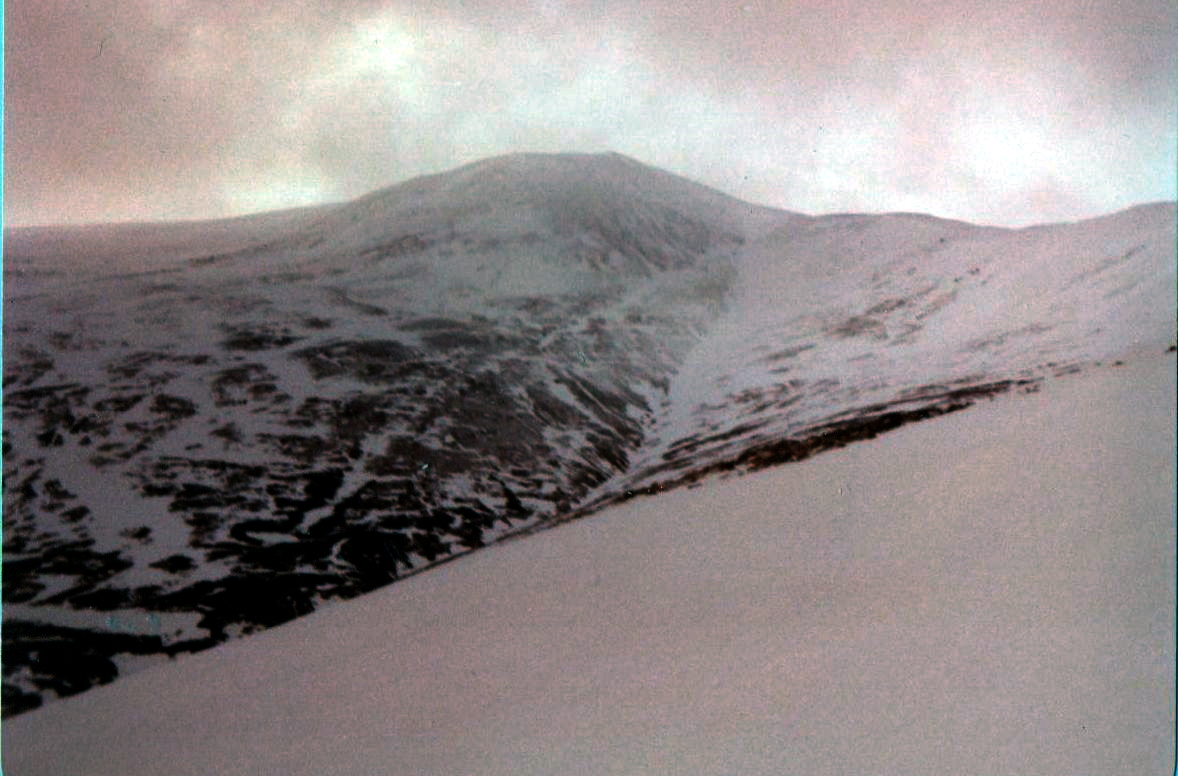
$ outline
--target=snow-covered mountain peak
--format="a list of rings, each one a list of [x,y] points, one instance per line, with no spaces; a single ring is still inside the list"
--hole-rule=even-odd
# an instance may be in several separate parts
[[[748,204],[701,185],[614,154],[516,154],[471,164],[443,173],[414,179],[329,209],[278,239],[260,239],[244,250],[217,253],[191,260],[191,270],[214,283],[225,277],[300,281],[344,290],[351,298],[378,307],[426,301],[436,313],[452,308],[484,310],[486,300],[570,294],[632,292],[643,296],[642,286],[667,271],[708,276],[710,284],[730,270],[733,253],[746,242],[801,216]]]
[[[461,284],[473,284],[508,294],[547,293],[583,288],[593,274],[599,282],[648,277],[655,272],[696,266],[796,217],[792,214],[750,205],[711,189],[616,154],[513,154],[470,164],[446,173],[418,178],[368,195],[348,204],[281,246],[294,268],[362,277],[398,274],[425,263]],[[513,271],[522,264],[531,267],[526,278]],[[262,265],[273,270],[274,251],[269,248],[270,260]]]
[[[730,196],[687,179],[644,164],[626,156],[612,152],[597,154],[551,153],[516,153],[478,161],[447,172],[414,179],[367,195],[356,202],[377,204],[397,210],[409,203],[428,202],[437,207],[484,209],[490,204],[546,206],[554,210],[564,203],[607,203],[621,207],[637,202],[657,204],[708,219],[731,217],[728,211],[735,213],[759,209]]]

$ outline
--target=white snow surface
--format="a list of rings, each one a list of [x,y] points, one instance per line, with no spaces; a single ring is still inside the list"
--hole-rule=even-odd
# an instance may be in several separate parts
[[[153,669],[5,722],[4,772],[26,776],[69,774],[484,774],[938,774],[1142,774],[1170,772],[1174,759],[1175,376],[1173,356],[1153,355],[1122,366],[1049,381],[1039,394],[1001,398],[801,463],[631,502],[527,539],[503,544],[353,601],[332,605],[285,626]]]

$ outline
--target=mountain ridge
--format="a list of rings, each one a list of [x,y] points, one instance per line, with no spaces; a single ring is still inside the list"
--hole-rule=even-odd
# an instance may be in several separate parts
[[[97,272],[81,273],[88,247],[65,238],[5,262],[4,457],[4,708],[9,714],[108,680],[123,671],[285,622],[332,600],[352,597],[512,535],[535,530],[635,495],[800,457],[1015,389],[1173,342],[1173,227],[1162,204],[1073,224],[1014,231],[904,214],[813,217],[751,205],[619,155],[512,155],[401,183],[343,205],[260,218],[256,234],[238,224],[214,239],[189,225],[164,238],[141,229],[119,257],[120,230],[100,230]]]

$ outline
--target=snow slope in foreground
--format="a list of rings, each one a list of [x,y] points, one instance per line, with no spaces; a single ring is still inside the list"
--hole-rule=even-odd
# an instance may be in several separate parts
[[[1144,356],[1128,365],[1046,382],[1041,393],[1000,399],[794,465],[638,500],[520,542],[510,542],[356,600],[332,605],[288,625],[141,673],[3,723],[6,774],[537,774],[1162,773],[1174,766],[1174,357]]]

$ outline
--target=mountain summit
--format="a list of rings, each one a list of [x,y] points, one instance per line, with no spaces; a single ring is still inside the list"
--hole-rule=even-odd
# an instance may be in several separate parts
[[[18,230],[6,235],[4,402],[4,710],[11,714],[112,679],[121,672],[290,620],[334,599],[352,597],[493,542],[590,513],[609,503],[800,458],[992,396],[1173,344],[1174,205],[1161,203],[1082,223],[1010,231],[905,214],[812,217],[754,206],[619,155],[522,155],[492,159],[394,186],[342,205],[205,224]]]
[[[648,277],[655,272],[699,266],[710,255],[723,253],[790,220],[796,215],[751,205],[617,154],[587,155],[517,154],[470,164],[447,173],[422,177],[375,192],[338,208],[300,230],[237,255],[216,257],[236,262],[243,272],[277,269],[329,274],[362,286],[424,267],[453,286],[474,286],[481,295],[555,293]]]

